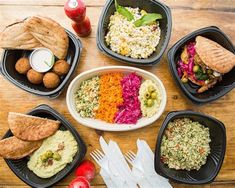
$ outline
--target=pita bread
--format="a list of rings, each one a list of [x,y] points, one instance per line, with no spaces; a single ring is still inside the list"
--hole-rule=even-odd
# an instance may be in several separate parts
[[[62,26],[61,27],[58,23],[51,19],[44,17],[38,16],[34,16],[29,18],[25,21],[25,25],[29,31],[44,47],[48,48],[53,52],[56,57],[60,59],[64,59],[66,56],[69,44],[69,40],[67,34]]]
[[[7,159],[19,159],[27,156],[40,147],[42,143],[42,141],[31,142],[23,141],[14,136],[1,140],[0,141],[0,156]]]
[[[33,35],[30,34],[24,24],[24,21],[20,22],[18,22],[10,25],[5,28],[3,32],[0,33],[0,47],[6,49],[32,49],[40,47],[42,47],[41,43],[36,39],[35,39]]]
[[[201,36],[197,36],[196,39],[196,46],[195,44],[196,51],[200,58],[202,60],[205,65],[218,72],[224,74],[232,70],[235,65],[235,56],[234,54],[217,43],[213,41]]]
[[[9,112],[8,118],[8,122],[10,129],[14,135],[18,138],[22,140],[29,141],[35,141],[43,139],[48,137],[52,135],[58,130],[60,122],[58,121],[51,120],[44,118],[37,117],[23,114],[11,112]]]

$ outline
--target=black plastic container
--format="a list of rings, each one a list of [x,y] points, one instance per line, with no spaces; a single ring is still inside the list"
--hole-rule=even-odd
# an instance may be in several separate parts
[[[57,173],[57,174],[50,178],[46,178],[46,179],[38,177],[38,176],[28,169],[27,164],[29,157],[21,158],[23,159],[13,160],[5,159],[6,162],[9,167],[15,174],[17,176],[23,181],[30,186],[38,188],[41,187],[45,188],[46,187],[50,187],[58,182],[67,176],[83,159],[86,153],[86,147],[83,141],[74,127],[61,115],[50,107],[46,105],[43,104],[35,108],[26,114],[60,121],[61,123],[59,130],[68,130],[71,132],[78,144],[79,149],[77,153],[75,155],[72,162],[68,164],[67,165],[63,170]],[[5,138],[12,136],[12,134],[10,130],[2,137]]]
[[[218,28],[214,26],[210,26],[212,27],[208,27],[197,30],[186,36],[180,40],[175,44],[174,44],[168,52],[168,61],[169,65],[172,75],[176,82],[183,92],[193,103],[200,104],[207,103],[215,100],[223,96],[230,91],[235,87],[235,68],[228,73],[224,75],[223,74],[222,81],[217,83],[214,87],[202,93],[197,93],[197,88],[198,90],[200,86],[198,86],[189,81],[189,82],[185,84],[183,83],[178,75],[177,71],[176,64],[180,57],[180,55],[184,46],[190,42],[196,41],[195,40],[196,36],[200,35],[212,40],[216,42],[233,53],[235,53],[235,48],[232,43],[226,35]]]
[[[188,111],[177,111],[175,112],[170,112],[166,117],[160,129],[158,134],[156,147],[155,152],[155,168],[156,172],[167,178],[168,178],[179,183],[194,184],[204,184],[212,182],[215,178],[219,172],[223,162],[226,149],[226,131],[223,123],[216,119],[212,117],[198,112]],[[209,128],[210,135],[211,141],[210,143],[211,153],[208,155],[206,164],[201,167],[198,171],[196,170],[189,171],[185,170],[177,170],[168,168],[168,166],[161,161],[161,152],[160,148],[162,139],[164,132],[168,125],[168,123],[179,118],[189,118],[200,123],[205,126]]]
[[[161,34],[159,43],[156,50],[151,56],[146,59],[137,59],[129,57],[123,56],[117,53],[112,51],[108,46],[105,41],[105,35],[107,34],[109,21],[110,20],[110,16],[114,14],[115,10],[115,7],[114,0],[108,0],[104,7],[100,17],[99,23],[98,27],[96,41],[97,39],[97,45],[100,51],[114,59],[133,65],[145,66],[146,65],[153,65],[159,63],[161,58],[163,54],[166,49],[170,39],[172,24],[172,20],[170,8],[162,3],[156,0],[135,0],[137,1],[129,0],[118,0],[118,3],[123,6],[127,6],[135,8],[139,7],[140,8],[145,10],[150,13],[158,13],[162,15],[163,19],[159,20],[161,30]]]
[[[15,85],[20,88],[30,93],[51,98],[55,98],[59,96],[63,89],[66,85],[74,72],[79,61],[79,59],[81,55],[82,45],[80,41],[74,34],[67,30],[65,31],[67,32],[69,39],[69,46],[67,55],[65,59],[70,65],[70,69],[68,73],[64,76],[61,77],[61,81],[58,87],[54,89],[49,89],[45,88],[43,84],[37,85],[30,83],[27,78],[26,75],[22,75],[18,73],[15,69],[15,64],[19,58],[30,55],[32,51],[30,50],[5,50],[4,54],[3,55],[2,62],[0,62],[0,70],[5,78],[7,79]]]

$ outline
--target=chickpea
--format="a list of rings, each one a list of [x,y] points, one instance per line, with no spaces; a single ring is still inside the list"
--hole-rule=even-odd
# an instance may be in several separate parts
[[[148,13],[144,10],[141,10],[140,12],[142,16],[147,14]]]

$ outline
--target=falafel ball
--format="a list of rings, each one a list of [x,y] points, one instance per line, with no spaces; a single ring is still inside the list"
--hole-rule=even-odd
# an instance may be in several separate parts
[[[42,83],[43,79],[43,74],[36,71],[32,69],[30,69],[27,73],[27,77],[30,82],[34,84],[38,84]]]
[[[19,59],[18,60],[15,65],[15,68],[18,73],[22,74],[26,74],[31,68],[29,61],[29,59],[25,57],[23,57]]]
[[[60,81],[60,79],[58,75],[53,72],[49,72],[45,74],[43,78],[43,82],[45,87],[49,89],[55,88],[59,85]]]
[[[61,76],[67,74],[69,70],[70,66],[65,60],[59,60],[57,61],[56,61],[53,67],[53,73],[54,71],[57,75]]]

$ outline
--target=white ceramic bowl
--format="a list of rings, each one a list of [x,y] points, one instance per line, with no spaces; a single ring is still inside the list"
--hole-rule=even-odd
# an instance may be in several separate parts
[[[166,93],[165,88],[161,81],[158,77],[151,73],[141,69],[131,67],[123,66],[105,66],[107,67],[103,67],[97,68],[83,72],[73,79],[68,88],[66,97],[66,101],[68,109],[71,114],[76,121],[81,124],[88,127],[100,130],[111,131],[125,131],[137,129],[148,125],[151,124],[157,120],[161,116],[164,111],[166,105],[167,97]],[[133,72],[143,77],[143,79],[150,79],[154,81],[157,85],[158,86],[161,93],[162,98],[161,103],[159,109],[155,115],[150,118],[144,117],[138,120],[137,124],[111,124],[97,119],[89,118],[82,118],[76,110],[75,103],[75,96],[74,98],[75,93],[81,82],[87,79],[97,75],[101,75],[106,73],[110,73],[111,72],[121,72],[125,74],[127,74]]]

